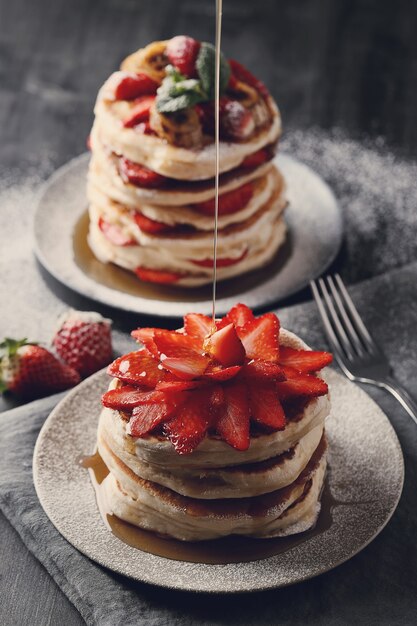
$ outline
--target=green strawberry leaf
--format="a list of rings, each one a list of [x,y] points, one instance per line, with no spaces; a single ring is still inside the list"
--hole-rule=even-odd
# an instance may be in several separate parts
[[[207,99],[210,100],[214,99],[215,93],[215,47],[211,44],[206,42],[202,42],[196,62],[196,68],[201,81],[202,90],[207,94]],[[229,63],[228,63],[223,54],[221,54],[220,61],[220,95],[223,93],[229,81],[231,72]]]
[[[19,348],[25,345],[36,345],[32,342],[28,342],[27,337],[20,340],[17,340],[7,337],[0,343],[0,349],[3,356],[7,354],[7,356],[11,357],[15,356]]]

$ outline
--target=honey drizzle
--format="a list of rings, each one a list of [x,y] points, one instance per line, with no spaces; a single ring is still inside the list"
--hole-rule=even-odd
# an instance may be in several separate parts
[[[215,44],[215,137],[215,205],[214,226],[213,249],[213,280],[212,303],[212,322],[213,330],[215,330],[216,310],[217,263],[218,224],[219,194],[220,149],[220,93],[220,71],[221,49],[222,4],[222,0],[216,0],[216,21]]]

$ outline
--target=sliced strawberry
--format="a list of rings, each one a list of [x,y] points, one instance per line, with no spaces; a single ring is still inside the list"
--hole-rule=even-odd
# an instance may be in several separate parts
[[[249,182],[236,189],[226,193],[221,194],[219,197],[218,216],[222,216],[232,214],[242,210],[252,198],[254,191],[254,186],[252,182]],[[211,217],[215,215],[215,200],[214,199],[192,205],[194,209]]]
[[[106,221],[100,217],[98,223],[99,228],[104,235],[113,245],[120,246],[125,246],[138,245],[136,241],[124,234],[119,226],[110,223]]]
[[[195,313],[191,313],[184,316],[184,326],[185,334],[195,337],[201,340],[201,342],[209,335],[212,330],[213,326],[212,318],[202,314]]]
[[[205,436],[211,420],[207,391],[189,391],[187,399],[175,416],[164,425],[164,431],[173,445],[176,451],[180,454],[189,454],[195,449]]]
[[[144,96],[137,99],[134,106],[130,110],[128,117],[123,120],[123,126],[126,128],[132,128],[140,123],[148,121],[151,108],[155,100],[155,96]]]
[[[158,382],[163,380],[165,374],[163,370],[159,368],[159,362],[154,358],[145,350],[140,350],[126,354],[118,358],[110,364],[107,370],[108,374],[121,380],[128,383],[135,384],[149,388],[154,388]]]
[[[254,153],[251,154],[246,157],[245,158],[240,165],[240,167],[251,169],[257,167],[270,160],[270,152],[265,148],[263,148]]]
[[[200,47],[200,42],[188,36],[176,36],[169,41],[166,48],[165,53],[171,64],[175,66],[181,73],[188,77],[196,77],[196,62]]]
[[[246,386],[238,382],[233,382],[223,387],[225,403],[224,407],[221,411],[216,427],[218,434],[230,445],[236,449],[240,450],[244,450],[248,449],[250,443],[249,428],[249,406]]]
[[[140,388],[127,385],[119,388],[107,391],[102,397],[102,404],[106,407],[116,410],[125,411],[130,411],[143,402],[143,401],[148,399],[149,393]],[[152,390],[151,394],[156,394]]]
[[[255,122],[252,113],[243,106],[240,102],[223,97],[220,102],[220,123],[222,135],[226,138],[237,140],[242,140],[247,139],[251,136],[255,129]]]
[[[298,350],[285,346],[280,346],[280,352],[279,363],[285,366],[290,366],[304,373],[310,373],[315,372],[330,364],[332,362],[333,358],[331,354],[327,352],[304,350]]]
[[[116,87],[115,92],[115,96],[116,100],[134,100],[141,96],[155,94],[158,87],[158,84],[151,77],[144,73],[138,73],[136,74],[124,75]]]
[[[248,69],[238,62],[234,60],[230,60],[229,62],[232,74],[236,78],[241,81],[256,89],[264,98],[268,98],[270,96],[269,92],[264,83],[255,77]]]
[[[328,386],[323,380],[312,375],[306,374],[299,374],[298,378],[292,378],[285,381],[276,383],[276,386],[280,400],[286,400],[298,397],[298,396],[311,397],[316,397],[324,395],[328,393]]]
[[[257,422],[261,424],[277,430],[281,430],[285,428],[286,422],[284,411],[278,397],[275,383],[264,384],[254,383],[249,384],[249,402],[252,418]]]
[[[235,365],[242,365],[246,355],[244,346],[240,340],[233,324],[232,323],[213,333],[204,343],[204,349],[206,351],[226,368]]]
[[[145,282],[150,282],[160,284],[171,284],[176,282],[185,276],[184,274],[176,273],[160,270],[151,269],[142,267],[138,267],[134,270],[139,279]]]
[[[222,328],[228,324],[233,323],[236,328],[243,327],[247,323],[255,319],[255,318],[251,310],[246,304],[239,303],[232,307],[227,314],[217,325],[218,328]]]
[[[167,184],[168,179],[165,177],[144,166],[129,160],[122,156],[119,160],[119,172],[124,182],[127,182],[139,187],[148,188],[160,188]]]
[[[238,329],[238,333],[245,348],[247,357],[251,359],[259,359],[268,361],[277,362],[279,357],[279,344],[278,340],[279,334],[279,322],[277,316],[272,313],[267,313],[257,318],[248,322],[242,327]]]
[[[201,376],[207,367],[209,362],[209,358],[202,354],[202,346],[200,340],[174,331],[157,330],[154,335],[154,341],[158,349],[163,367],[181,379],[188,380]]]
[[[230,367],[224,368],[210,363],[203,376],[206,379],[220,382],[229,380],[237,376],[242,368],[240,365],[234,365]]]
[[[243,260],[247,256],[248,250],[246,249],[239,257],[235,258],[216,258],[216,267],[228,267],[236,264]],[[201,260],[197,260],[189,259],[192,263],[201,267],[208,267],[210,268],[214,266],[214,259],[208,258]]]
[[[157,402],[149,401],[137,406],[133,409],[132,416],[129,423],[130,433],[133,437],[142,437],[151,431],[168,418],[185,402],[186,398],[185,394],[178,393],[176,394],[169,394],[162,392],[153,392],[160,397]]]
[[[156,234],[160,233],[167,232],[173,229],[172,226],[149,218],[143,214],[137,211],[136,210],[133,214],[134,221],[142,231],[151,234]]]
[[[286,378],[283,368],[279,365],[270,361],[257,360],[253,360],[243,366],[242,370],[242,374],[245,378],[250,379],[268,381],[284,381]]]
[[[159,357],[158,350],[153,340],[154,333],[156,329],[154,328],[139,328],[131,332],[131,336],[137,341],[143,344],[148,351],[154,356]]]
[[[168,381],[163,381],[157,384],[156,389],[161,391],[176,392],[183,391],[200,388],[206,385],[205,381],[197,380],[199,381],[181,380],[166,380]]]

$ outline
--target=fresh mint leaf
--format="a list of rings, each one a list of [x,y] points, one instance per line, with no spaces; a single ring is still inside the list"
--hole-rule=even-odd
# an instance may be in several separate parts
[[[203,100],[202,96],[198,93],[190,91],[174,97],[168,95],[166,96],[158,96],[156,102],[156,107],[159,112],[164,113],[174,113],[178,111],[192,107]]]
[[[202,42],[196,62],[196,68],[201,81],[202,90],[206,93],[208,100],[213,100],[215,95],[215,47],[211,44],[206,42]],[[229,64],[223,55],[221,53],[220,62],[220,95],[223,93],[229,81],[231,71]]]
[[[200,81],[196,79],[188,79],[172,66],[167,67],[167,74],[157,92],[156,106],[158,111],[162,113],[172,113],[187,108],[191,107],[207,98],[202,91]]]

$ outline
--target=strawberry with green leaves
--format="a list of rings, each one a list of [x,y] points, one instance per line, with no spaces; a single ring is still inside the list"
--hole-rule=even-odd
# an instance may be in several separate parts
[[[54,355],[45,348],[34,343],[29,342],[25,339],[17,340],[6,338],[0,345],[0,392],[8,391],[25,399],[32,399],[59,392],[74,386],[80,382],[80,375],[75,369],[68,365],[60,362]]]
[[[102,399],[104,406],[121,412],[129,421],[128,432],[135,437],[142,437],[154,433],[167,438],[179,454],[190,454],[206,436],[214,435],[238,450],[245,450],[250,446],[251,429],[272,432],[284,429],[298,406],[301,411],[311,399],[326,394],[328,390],[325,381],[316,375],[319,370],[330,363],[332,358],[328,353],[292,349],[279,343],[280,324],[277,316],[269,312],[257,318],[245,304],[236,304],[225,317],[214,324],[211,318],[202,314],[190,313],[184,317],[184,327],[180,332],[151,328],[141,328],[132,332],[133,337],[143,344],[143,348],[119,358],[107,368],[109,374],[119,379],[118,387],[105,393]]]

